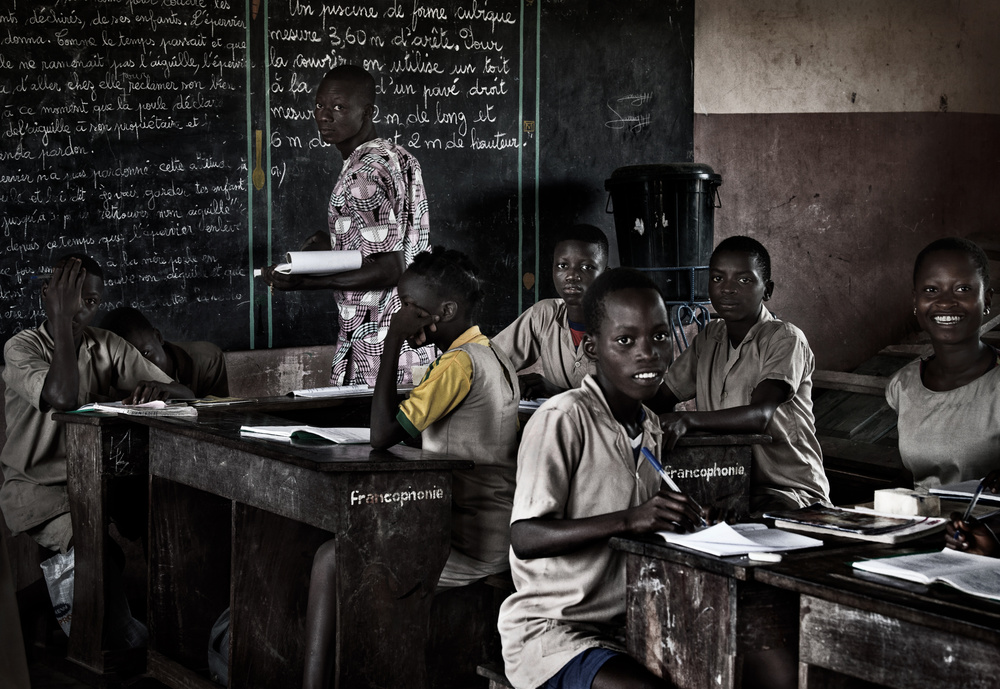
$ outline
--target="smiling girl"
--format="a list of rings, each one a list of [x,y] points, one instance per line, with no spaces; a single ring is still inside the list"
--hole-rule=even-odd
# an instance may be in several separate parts
[[[914,484],[929,487],[983,477],[1000,465],[1000,353],[980,339],[980,329],[991,308],[992,294],[988,260],[982,249],[971,241],[959,238],[944,238],[931,243],[918,254],[913,272],[913,302],[918,324],[929,336],[934,352],[932,356],[909,363],[893,376],[886,389],[887,402],[898,414],[899,448],[903,463],[913,473]]]

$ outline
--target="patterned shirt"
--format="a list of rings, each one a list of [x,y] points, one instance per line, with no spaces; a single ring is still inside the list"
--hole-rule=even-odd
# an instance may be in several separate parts
[[[405,265],[409,265],[415,256],[429,247],[428,205],[419,161],[403,148],[383,139],[375,139],[359,145],[346,160],[330,198],[328,220],[333,250],[359,250],[365,263],[371,262],[374,254],[403,251]],[[339,332],[331,376],[331,385],[364,384],[374,385],[384,340],[391,316],[400,306],[396,288],[375,290],[339,290],[334,293],[338,308]],[[429,349],[413,350],[405,346],[400,357],[397,383],[411,382],[411,365],[430,362]]]

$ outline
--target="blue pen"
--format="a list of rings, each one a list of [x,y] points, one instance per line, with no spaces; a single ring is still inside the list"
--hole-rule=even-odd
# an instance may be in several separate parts
[[[644,447],[641,450],[643,455],[671,490],[678,493],[683,493],[679,487],[665,470],[648,448]],[[709,526],[704,517],[699,516],[700,526]],[[688,498],[700,512],[701,508],[694,500],[689,497]]]

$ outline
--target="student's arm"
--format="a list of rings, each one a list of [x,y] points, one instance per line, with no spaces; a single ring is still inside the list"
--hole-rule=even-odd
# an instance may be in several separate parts
[[[79,375],[77,350],[73,330],[73,318],[82,308],[82,287],[86,274],[79,259],[69,259],[62,265],[55,268],[43,294],[43,301],[51,335],[54,341],[54,352],[41,392],[41,401],[53,410],[64,411],[77,408],[79,393]]]
[[[347,290],[367,290],[388,289],[396,286],[405,268],[405,259],[403,250],[369,255],[360,269],[325,276],[319,275],[286,274],[274,272],[275,266],[268,266],[262,270],[262,277],[265,283],[279,290],[286,291],[318,290],[324,289]]]
[[[621,511],[579,519],[534,518],[517,521],[511,525],[511,544],[517,558],[526,559],[564,555],[595,544],[604,542],[611,537],[621,535],[635,535],[665,530],[683,532],[696,523],[701,515],[683,494],[663,490],[641,505]]]
[[[769,379],[761,382],[752,392],[750,404],[728,409],[712,411],[672,412],[659,415],[661,427],[664,432],[664,443],[667,450],[672,450],[679,438],[692,431],[703,431],[719,433],[763,433],[767,427],[775,410],[788,399],[792,389],[787,382]]]
[[[195,397],[194,392],[187,387],[177,382],[168,383],[152,380],[140,381],[129,397],[124,400],[124,404],[143,404],[149,401],[175,399],[191,399]]]
[[[406,439],[409,435],[396,418],[398,412],[396,379],[399,357],[403,343],[408,340],[416,348],[426,344],[425,328],[433,329],[438,317],[411,306],[403,306],[392,317],[383,346],[373,397],[371,413],[371,444],[374,449],[386,449]]]

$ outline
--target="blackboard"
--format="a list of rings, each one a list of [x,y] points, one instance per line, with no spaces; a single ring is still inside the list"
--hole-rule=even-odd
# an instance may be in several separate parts
[[[563,222],[592,222],[614,234],[602,182],[620,165],[691,160],[693,2],[649,0],[625,3],[488,0],[371,0],[367,2],[188,0],[65,0],[35,4],[21,1],[0,14],[0,93],[4,114],[0,138],[0,202],[4,211],[0,338],[44,319],[33,275],[48,268],[55,256],[80,248],[107,266],[106,308],[127,304],[144,309],[169,339],[211,339],[227,349],[330,343],[336,335],[336,309],[329,292],[272,294],[251,279],[251,268],[274,261],[326,223],[326,201],[342,162],[336,150],[319,142],[312,119],[313,89],[324,71],[337,64],[357,62],[378,75],[377,133],[407,146],[421,161],[431,207],[431,242],[465,250],[481,266],[488,286],[482,326],[492,333],[541,296],[551,295],[546,238]]]
[[[0,136],[0,202],[3,208],[3,268],[0,280],[3,339],[44,319],[35,275],[48,269],[56,257],[74,250],[91,254],[104,265],[106,274],[105,309],[128,303],[143,309],[165,333],[190,333],[232,345],[246,342],[246,325],[238,339],[218,327],[246,322],[249,300],[246,227],[248,203],[245,166],[245,26],[242,11],[227,0],[209,0],[213,9],[196,0],[131,0],[98,2],[63,0],[57,3],[20,2],[0,15],[0,94],[4,120]]]

